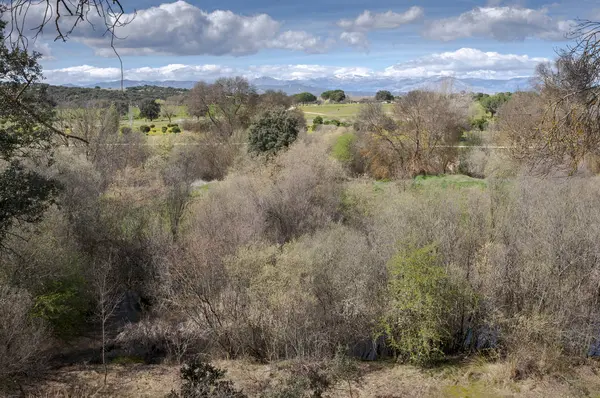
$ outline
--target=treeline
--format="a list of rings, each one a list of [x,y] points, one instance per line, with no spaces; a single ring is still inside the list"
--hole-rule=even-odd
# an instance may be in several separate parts
[[[113,103],[119,109],[127,109],[130,103],[134,106],[140,106],[145,100],[166,100],[171,97],[181,96],[186,94],[190,90],[169,87],[149,86],[129,87],[123,92],[117,89],[90,88],[58,86],[43,84],[39,84],[40,88],[46,92],[49,99],[54,102],[57,106],[74,108],[84,106],[91,103],[101,106],[107,106]]]

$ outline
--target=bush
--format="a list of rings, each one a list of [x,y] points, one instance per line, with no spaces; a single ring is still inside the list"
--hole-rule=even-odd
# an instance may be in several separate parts
[[[120,130],[121,134],[125,135],[126,134],[130,134],[132,133],[132,129],[130,127],[123,126]]]
[[[282,108],[269,110],[262,113],[252,124],[249,129],[249,151],[255,153],[262,153],[271,155],[276,153],[281,149],[289,147],[296,139],[300,131],[300,124],[297,115]]]
[[[141,125],[139,128],[142,133],[149,133],[151,129],[151,127],[147,125]]]
[[[32,297],[25,291],[0,284],[0,342],[0,380],[18,373],[27,373],[39,369],[42,364],[43,353],[48,343],[48,337],[44,323],[40,319],[30,316],[34,306]]]
[[[172,127],[171,132],[177,134],[177,133],[181,133],[181,129],[177,126],[173,126],[175,127]]]
[[[171,123],[167,124],[167,127],[170,128],[174,127],[178,127],[178,124],[176,123]]]
[[[323,124],[323,118],[322,116],[318,116],[313,119],[313,125],[319,125]]]
[[[168,128],[169,127],[163,126],[161,129],[162,133],[165,134],[167,132]]]
[[[181,369],[181,378],[183,381],[181,388],[180,393],[173,391],[166,398],[244,398],[247,396],[243,392],[235,389],[234,384],[230,381],[222,380],[226,372],[207,363],[200,361],[195,361],[185,365]]]
[[[383,330],[391,347],[397,351],[402,359],[420,365],[428,365],[442,358],[446,350],[452,347],[452,340],[454,333],[452,318],[459,315],[459,305],[466,301],[461,290],[455,286],[442,266],[435,247],[431,245],[416,249],[408,250],[397,255],[388,263],[390,278],[388,284],[389,303],[383,325]]]
[[[152,129],[154,129],[156,126],[153,124],[151,124],[150,127]]]

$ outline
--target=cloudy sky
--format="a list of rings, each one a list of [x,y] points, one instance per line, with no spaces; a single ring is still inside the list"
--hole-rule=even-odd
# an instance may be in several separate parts
[[[120,38],[115,44],[123,58],[126,78],[136,80],[211,80],[219,76],[243,75],[251,78],[265,76],[282,79],[297,79],[327,77],[387,77],[394,78],[446,76],[504,79],[529,76],[537,63],[552,59],[556,50],[569,44],[565,37],[577,19],[600,19],[600,0],[559,0],[555,2],[536,0],[501,1],[449,0],[302,0],[218,0],[164,2],[151,0],[126,0],[126,19],[132,22],[116,31]],[[116,80],[120,77],[119,63],[97,23],[95,28],[81,25],[66,43],[51,41],[54,37],[47,31],[34,45],[46,55],[42,62],[49,83],[87,83]],[[35,26],[43,10],[29,11],[29,26]]]

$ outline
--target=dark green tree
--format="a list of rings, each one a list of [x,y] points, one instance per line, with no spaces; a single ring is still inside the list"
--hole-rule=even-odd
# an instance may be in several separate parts
[[[301,128],[301,124],[298,115],[283,108],[277,108],[272,110],[268,110],[262,113],[251,125],[249,129],[249,151],[255,153],[260,153],[273,154],[290,145],[296,140]]]
[[[391,93],[390,91],[385,90],[381,90],[377,92],[375,98],[378,101],[393,101],[394,97]]]
[[[491,117],[494,117],[498,111],[499,108],[511,98],[512,93],[499,93],[494,95],[482,97],[479,101],[485,110],[491,114]]]
[[[141,104],[140,109],[140,116],[146,119],[151,121],[158,118],[160,114],[161,110],[161,105],[154,100],[146,100]]]
[[[345,100],[346,98],[345,92],[342,90],[338,89],[336,90],[330,90],[326,91],[321,94],[321,98],[325,100],[330,100],[334,102],[340,102]]]
[[[38,222],[47,208],[53,201],[59,189],[58,184],[44,175],[40,170],[50,165],[52,161],[53,149],[58,138],[78,138],[69,136],[53,127],[54,113],[51,102],[46,98],[44,86],[35,85],[42,77],[41,68],[38,62],[40,55],[35,53],[31,55],[24,50],[15,46],[8,47],[4,33],[5,23],[0,20],[0,240],[0,246],[14,224]]]
[[[317,101],[317,97],[311,93],[307,92],[297,94],[293,95],[294,102],[297,103],[312,103]]]

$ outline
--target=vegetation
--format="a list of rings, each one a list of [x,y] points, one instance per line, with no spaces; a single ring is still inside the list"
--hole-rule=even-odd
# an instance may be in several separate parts
[[[332,90],[326,91],[321,94],[321,98],[325,100],[329,100],[333,102],[341,102],[345,100],[346,96],[344,91],[339,89],[337,90]]]
[[[521,394],[525,385],[556,390],[558,396],[591,395],[600,390],[597,366],[589,357],[598,355],[600,265],[597,246],[600,239],[600,184],[596,151],[598,142],[594,51],[582,40],[580,49],[561,54],[555,66],[539,67],[537,91],[510,95],[494,117],[483,114],[482,105],[469,94],[414,91],[385,106],[379,102],[302,106],[318,129],[304,135],[305,116],[283,92],[259,93],[243,77],[198,83],[186,98],[168,99],[175,107],[187,102],[192,118],[181,123],[183,134],[178,123],[163,121],[124,130],[118,104],[78,103],[75,107],[54,109],[35,82],[42,76],[35,57],[0,43],[1,98],[0,125],[0,380],[1,395],[49,394],[46,357],[52,356],[53,372],[73,372],[83,361],[93,374],[67,380],[89,380],[110,397],[129,387],[122,377],[137,362],[183,367],[181,386],[161,385],[172,397],[261,396],[322,396],[339,392],[352,397],[402,381],[416,390],[398,387],[404,395],[463,395],[496,392]],[[245,371],[223,373],[223,357],[231,367],[247,358]],[[238,382],[250,373],[257,368],[251,388]],[[373,383],[374,374],[385,374],[384,382]],[[375,391],[385,397],[398,391]],[[485,115],[486,124],[471,123]],[[85,392],[69,390],[71,397]]]
[[[307,92],[297,94],[293,95],[293,99],[295,103],[304,104],[313,103],[317,101],[317,97],[311,93]]]
[[[394,100],[394,96],[392,95],[390,91],[385,90],[381,90],[377,92],[375,96],[375,100],[389,102]]]
[[[140,109],[140,117],[144,118],[151,121],[158,118],[161,113],[161,105],[154,100],[146,100],[141,104]]]
[[[251,152],[272,155],[285,148],[289,147],[297,138],[302,128],[303,119],[303,115],[299,115],[292,111],[289,111],[284,108],[274,108],[276,109],[266,111],[259,115],[255,121],[249,126],[249,151]]]

